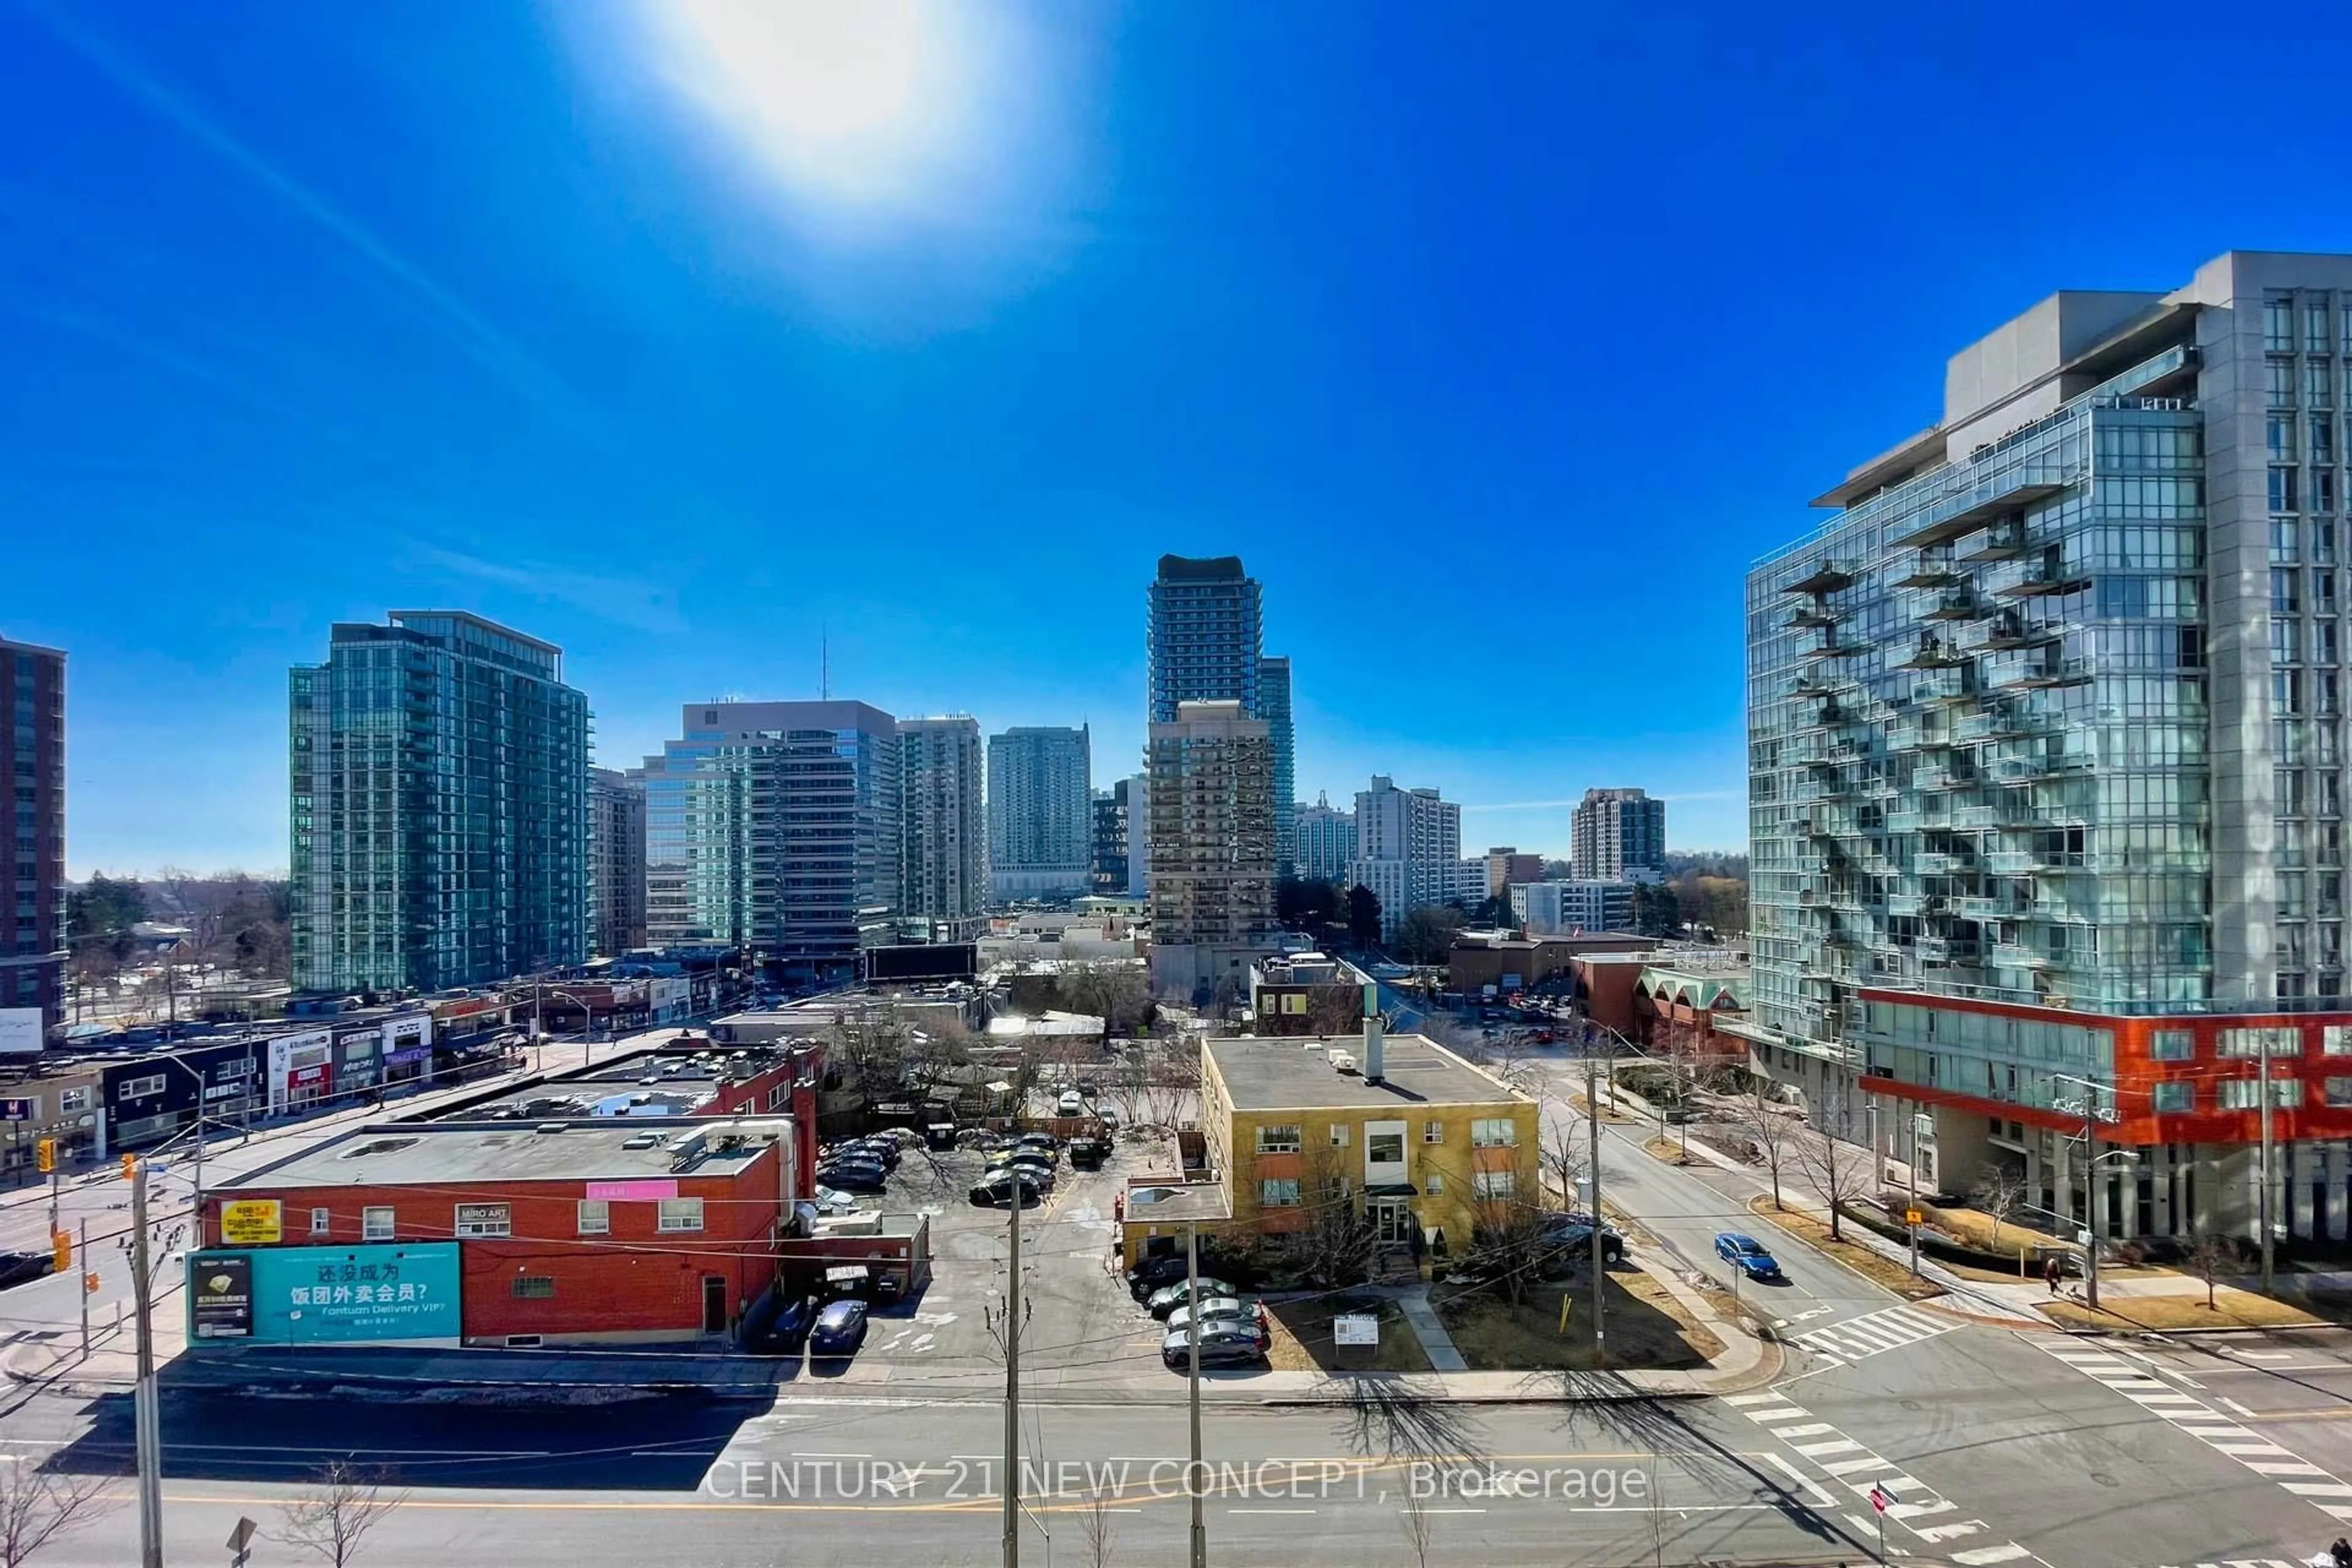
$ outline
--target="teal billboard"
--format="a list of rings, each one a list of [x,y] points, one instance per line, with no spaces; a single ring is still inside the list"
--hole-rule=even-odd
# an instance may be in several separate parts
[[[189,1334],[194,1342],[335,1343],[460,1337],[461,1331],[458,1246],[453,1241],[350,1247],[262,1247],[203,1251],[188,1258]]]

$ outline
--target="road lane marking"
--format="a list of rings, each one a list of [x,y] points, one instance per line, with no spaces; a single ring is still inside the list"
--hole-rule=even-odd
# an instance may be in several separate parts
[[[1921,1541],[1937,1543],[1984,1534],[1989,1527],[1980,1520],[1955,1520],[1938,1524],[1915,1521],[1958,1512],[1958,1505],[1942,1497],[1897,1465],[1864,1448],[1863,1445],[1841,1435],[1818,1442],[1790,1442],[1790,1446],[1857,1496],[1866,1498],[1881,1487],[1895,1499],[1882,1516],[1843,1515],[1865,1533],[1879,1531],[1889,1518]],[[1792,1436],[1836,1431],[1835,1426],[1810,1419],[1811,1412],[1784,1403],[1744,1407],[1740,1412],[1786,1443]],[[2004,1562],[2033,1554],[2012,1541],[1995,1547],[1977,1549],[1997,1553],[1985,1561]],[[1826,1456],[1848,1453],[1855,1458],[1832,1459]]]
[[[1779,1455],[1768,1452],[1762,1456],[1764,1461],[1780,1471],[1803,1491],[1811,1502],[1822,1508],[1835,1507],[1836,1499],[1817,1482],[1805,1476],[1791,1463]]]
[[[1952,1562],[1965,1568],[1989,1568],[1992,1564],[2014,1561],[2032,1555],[2024,1548],[2012,1542],[1999,1546],[1976,1549],[1951,1553]]]
[[[2174,1392],[2106,1356],[2087,1352],[2074,1342],[2035,1341],[2052,1358],[2116,1391],[2179,1430],[2340,1521],[2352,1521],[2352,1486],[2287,1449],[2235,1426],[2200,1400]],[[2282,1479],[2287,1474],[2319,1478],[2313,1480]]]

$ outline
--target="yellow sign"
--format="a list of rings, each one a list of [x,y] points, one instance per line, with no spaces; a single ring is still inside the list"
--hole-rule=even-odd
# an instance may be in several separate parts
[[[276,1244],[282,1239],[281,1205],[278,1200],[240,1200],[224,1203],[221,1213],[221,1234],[223,1243],[228,1245]]]
[[[1924,1217],[1923,1213],[1916,1208],[1906,1210],[1906,1224],[1915,1226],[1923,1223]]]

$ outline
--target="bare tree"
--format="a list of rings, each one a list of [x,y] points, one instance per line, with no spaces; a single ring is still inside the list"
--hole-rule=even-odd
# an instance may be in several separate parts
[[[1545,1227],[1540,1208],[1507,1199],[1484,1197],[1477,1202],[1472,1247],[1459,1271],[1475,1281],[1499,1289],[1514,1309],[1523,1304],[1546,1262],[1562,1250]]]
[[[1818,1136],[1801,1135],[1794,1144],[1798,1165],[1829,1205],[1831,1238],[1842,1241],[1842,1205],[1867,1188],[1874,1176],[1874,1161],[1862,1152],[1825,1132]],[[1843,1125],[1844,1110],[1841,1096],[1831,1096],[1824,1107],[1824,1122],[1830,1125]]]
[[[1801,1138],[1799,1125],[1801,1119],[1777,1110],[1766,1093],[1769,1080],[1755,1075],[1746,1103],[1742,1106],[1742,1122],[1769,1175],[1775,1210],[1783,1210],[1782,1178]]]
[[[2244,1266],[2240,1243],[2233,1237],[2209,1231],[2197,1234],[2186,1262],[2189,1271],[2206,1286],[2208,1310],[2215,1309],[2215,1290],[2222,1279],[2235,1275]]]
[[[1415,1568],[1428,1568],[1433,1540],[1432,1521],[1423,1498],[1413,1483],[1412,1466],[1408,1464],[1404,1479],[1404,1505],[1400,1521],[1400,1528],[1412,1552]]]
[[[1360,1205],[1338,1152],[1327,1147],[1309,1151],[1303,1162],[1299,1197],[1303,1221],[1293,1253],[1309,1283],[1326,1289],[1359,1284],[1368,1276],[1378,1238],[1374,1225]]]
[[[70,1476],[41,1468],[29,1459],[0,1463],[0,1568],[15,1568],[30,1562],[49,1544],[92,1523],[121,1505],[109,1494],[110,1476]]]
[[[1080,1510],[1078,1521],[1086,1553],[1086,1568],[1108,1568],[1118,1534],[1110,1511],[1110,1494],[1097,1487],[1090,1491]]]
[[[1563,1118],[1555,1122],[1538,1150],[1541,1173],[1559,1189],[1563,1207],[1574,1207],[1588,1173],[1588,1163],[1575,1121]]]
[[[307,1552],[335,1568],[346,1568],[356,1557],[365,1536],[406,1499],[406,1492],[386,1494],[382,1479],[340,1459],[322,1467],[310,1490],[280,1508],[285,1524],[272,1538]]]
[[[1971,1195],[1974,1205],[1992,1221],[1992,1246],[1997,1250],[2000,1246],[2001,1223],[2012,1218],[2024,1205],[2029,1189],[2022,1171],[2002,1164],[1994,1164],[1987,1167],[1979,1177]]]

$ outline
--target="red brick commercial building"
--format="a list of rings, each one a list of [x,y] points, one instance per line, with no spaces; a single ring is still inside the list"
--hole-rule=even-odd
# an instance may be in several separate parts
[[[459,1252],[463,1343],[495,1346],[561,1342],[620,1344],[731,1340],[778,1280],[780,1244],[793,1225],[793,1131],[789,1119],[663,1117],[524,1123],[514,1121],[383,1123],[364,1128],[206,1191],[200,1226],[206,1248],[253,1251],[274,1247],[374,1248],[454,1240]]]

